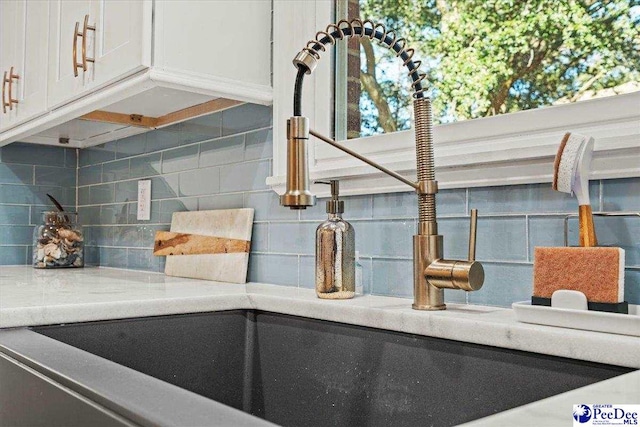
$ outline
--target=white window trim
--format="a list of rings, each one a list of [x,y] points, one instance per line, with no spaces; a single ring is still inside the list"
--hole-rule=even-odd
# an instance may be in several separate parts
[[[434,130],[436,175],[440,188],[457,188],[551,182],[553,171],[553,160],[563,134],[568,131],[590,135],[596,139],[590,179],[640,177],[640,92],[629,94],[436,126]],[[283,194],[286,175],[286,119],[291,117],[295,68],[290,61],[315,33],[331,22],[332,1],[324,0],[298,2],[274,0],[274,41],[273,176],[266,181],[279,194]],[[384,175],[359,161],[312,137],[309,153],[311,179],[341,179],[341,192],[347,195],[410,191],[409,187]],[[413,130],[350,140],[344,145],[408,177],[415,180],[415,151]],[[330,135],[332,89],[331,84],[331,55],[328,48],[313,74],[305,78],[302,113],[310,119],[311,128],[326,135]],[[313,189],[320,196],[327,195],[326,185]]]

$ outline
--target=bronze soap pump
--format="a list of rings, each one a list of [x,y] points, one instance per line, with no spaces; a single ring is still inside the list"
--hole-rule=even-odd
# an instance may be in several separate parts
[[[317,181],[315,183],[329,184],[331,188],[331,199],[326,202],[326,211],[329,217],[316,228],[316,264],[315,271],[316,279],[315,283],[317,297],[324,299],[349,299],[354,297],[355,293],[355,231],[352,225],[342,218],[344,211],[344,202],[339,199],[339,180]]]

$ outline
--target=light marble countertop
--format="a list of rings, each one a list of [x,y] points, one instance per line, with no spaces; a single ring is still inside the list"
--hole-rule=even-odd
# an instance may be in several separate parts
[[[495,307],[454,304],[447,304],[447,310],[430,312],[413,310],[409,299],[366,295],[349,300],[323,300],[316,298],[314,290],[255,283],[235,284],[169,277],[163,274],[104,268],[93,268],[58,270],[39,270],[26,266],[4,267],[0,268],[0,328],[43,325],[173,314],[243,309],[255,309],[455,340],[640,369],[640,340],[636,337],[521,323],[516,321],[513,310]]]
[[[464,424],[465,427],[504,427],[508,426],[529,427],[541,427],[568,426],[573,425],[572,410],[574,404],[611,404],[615,405],[630,404],[640,404],[640,370],[631,373],[619,376],[554,396]]]
[[[5,328],[187,313],[243,309],[254,309],[404,332],[589,361],[636,368],[640,368],[640,340],[636,337],[551,327],[517,322],[512,309],[456,304],[449,304],[446,311],[427,312],[412,310],[410,299],[375,296],[359,296],[351,300],[319,300],[313,290],[255,283],[243,285],[169,277],[162,274],[103,268],[91,268],[63,270],[37,270],[27,266],[4,267],[0,268],[0,328]],[[577,403],[640,403],[640,370],[504,412],[469,424],[493,426],[512,425],[570,425],[572,404]]]

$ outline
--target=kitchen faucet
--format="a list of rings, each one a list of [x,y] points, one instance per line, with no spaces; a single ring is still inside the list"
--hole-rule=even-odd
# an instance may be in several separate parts
[[[412,59],[415,50],[407,47],[406,39],[398,38],[394,30],[387,30],[383,24],[355,18],[350,21],[344,20],[328,25],[325,31],[319,31],[296,56],[292,62],[297,68],[294,96],[294,114],[287,122],[287,165],[286,192],[280,196],[280,204],[293,209],[304,209],[315,204],[315,196],[311,192],[309,186],[307,143],[311,135],[366,163],[414,188],[418,197],[419,218],[417,234],[413,236],[413,265],[414,297],[413,308],[419,310],[445,310],[444,289],[459,289],[471,292],[480,289],[484,281],[484,270],[481,264],[475,260],[475,249],[477,222],[477,210],[472,209],[468,260],[448,260],[443,258],[443,236],[439,235],[436,218],[436,195],[438,186],[435,176],[433,149],[431,101],[424,93],[422,82],[427,75],[419,71],[420,61]],[[320,53],[326,50],[326,45],[332,45],[348,37],[368,37],[391,49],[407,68],[412,79],[417,168],[417,182],[412,181],[359,154],[335,141],[310,129],[308,118],[301,115],[302,84],[305,74],[311,74],[320,58]]]

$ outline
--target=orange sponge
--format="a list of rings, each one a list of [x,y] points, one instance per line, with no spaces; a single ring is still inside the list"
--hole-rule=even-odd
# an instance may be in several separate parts
[[[551,298],[554,291],[562,289],[579,291],[585,294],[589,302],[602,303],[618,303],[624,300],[624,250],[616,247],[535,247],[534,258],[533,297],[541,298]]]

